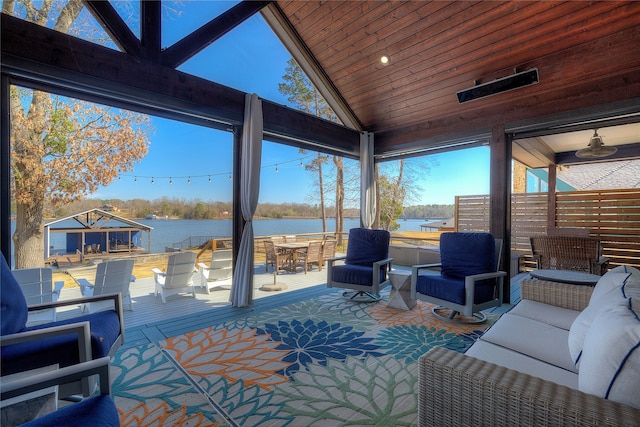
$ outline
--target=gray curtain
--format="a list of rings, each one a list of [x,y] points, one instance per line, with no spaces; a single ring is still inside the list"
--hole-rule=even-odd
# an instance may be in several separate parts
[[[263,118],[261,101],[256,94],[246,94],[242,140],[242,154],[240,176],[240,196],[242,216],[245,221],[236,263],[230,297],[230,301],[233,307],[244,307],[253,305],[254,252],[254,237],[252,221],[257,205],[259,194],[261,159],[261,152],[263,132]]]
[[[375,220],[376,212],[375,172],[374,159],[374,142],[373,133],[366,132],[362,132],[360,136],[360,158],[361,180],[361,193],[360,200],[361,222],[363,227],[367,228],[371,228]]]

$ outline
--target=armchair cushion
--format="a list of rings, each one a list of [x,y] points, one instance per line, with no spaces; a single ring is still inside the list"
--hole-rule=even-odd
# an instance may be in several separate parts
[[[446,277],[462,279],[467,276],[483,273],[496,270],[495,240],[492,234],[488,233],[455,232],[441,233],[440,240],[441,274]]]
[[[355,228],[350,230],[346,258],[345,263],[351,265],[367,266],[370,268],[373,263],[387,258],[390,238],[390,233],[385,230],[376,230],[360,228]]]
[[[23,425],[23,427],[75,426],[89,426],[96,427],[119,426],[120,422],[119,416],[113,399],[108,395],[99,395],[62,408],[44,417],[37,418]]]
[[[416,290],[419,294],[427,295],[462,305],[466,305],[466,298],[465,279],[461,279],[434,275],[421,275],[417,277]],[[484,284],[482,282],[477,282],[474,291],[474,303],[478,304],[493,299],[494,295],[494,288],[493,284]]]
[[[66,334],[56,337],[46,338],[4,346],[2,350],[2,375],[12,374],[17,372],[58,363],[62,367],[79,363],[77,334]],[[117,339],[120,333],[120,323],[118,315],[113,309],[92,314],[26,328],[18,332],[25,332],[49,328],[54,326],[67,325],[86,321],[90,322],[91,333],[90,337],[91,341],[92,359],[108,356],[112,345]]]
[[[373,269],[371,266],[351,265],[344,264],[346,265],[336,265],[333,269],[332,280],[338,282],[355,284],[356,285],[373,286],[372,281],[373,277],[372,273]],[[381,271],[380,278],[381,284],[386,278],[385,274]]]
[[[17,281],[12,274],[4,257],[0,255],[2,265],[0,279],[1,286],[0,295],[0,320],[1,326],[0,331],[0,335],[12,334],[21,331],[26,325],[28,314],[27,304],[23,293]]]

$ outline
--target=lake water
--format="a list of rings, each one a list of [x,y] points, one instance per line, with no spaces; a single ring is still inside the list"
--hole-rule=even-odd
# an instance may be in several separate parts
[[[228,219],[222,220],[146,220],[135,220],[151,227],[151,253],[161,253],[165,251],[165,247],[179,247],[184,240],[192,236],[231,237],[232,221]],[[254,236],[314,233],[322,232],[322,223],[320,219],[262,219],[254,221]],[[411,219],[399,220],[400,227],[399,231],[419,231],[421,224],[441,219]],[[51,244],[53,248],[53,252],[64,251],[65,245],[65,233],[51,233]],[[344,220],[344,230],[359,226],[359,218],[349,218]],[[335,231],[335,220],[332,218],[327,221],[327,231]],[[15,227],[15,221],[12,221],[12,234]],[[143,245],[146,245],[146,236],[143,236]]]

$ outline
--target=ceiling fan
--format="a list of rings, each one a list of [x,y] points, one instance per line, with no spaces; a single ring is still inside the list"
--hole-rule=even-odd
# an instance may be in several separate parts
[[[594,158],[601,158],[606,157],[612,155],[617,152],[617,148],[610,146],[605,146],[601,136],[599,136],[596,129],[594,129],[594,134],[591,138],[587,148],[581,149],[575,152],[576,157],[581,158],[587,159]]]

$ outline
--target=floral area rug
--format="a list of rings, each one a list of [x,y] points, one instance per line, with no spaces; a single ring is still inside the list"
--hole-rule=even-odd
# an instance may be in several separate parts
[[[405,311],[388,307],[385,300],[375,303],[355,303],[344,300],[339,292],[255,314],[238,321],[232,321],[171,338],[161,343],[162,349],[152,345],[123,352],[114,363],[118,373],[113,389],[123,425],[217,425],[260,426],[336,426],[347,425],[406,426],[417,425],[418,358],[434,346],[441,346],[463,353],[497,317],[489,315],[489,321],[479,325],[464,325],[441,321],[431,316],[431,305],[420,301],[413,310]]]

